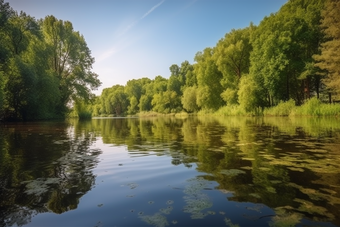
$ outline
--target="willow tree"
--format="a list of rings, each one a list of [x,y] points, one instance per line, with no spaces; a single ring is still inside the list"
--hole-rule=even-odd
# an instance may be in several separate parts
[[[322,43],[320,48],[321,52],[319,55],[314,55],[314,59],[318,62],[315,65],[321,69],[325,73],[325,77],[323,80],[324,84],[334,93],[338,95],[340,94],[340,37],[340,1],[336,0],[328,0],[322,13],[321,27],[323,32],[325,36],[325,42]]]
[[[74,31],[72,23],[68,21],[59,20],[53,16],[46,16],[42,22],[42,28],[45,39],[49,46],[50,54],[48,58],[50,67],[55,74],[59,81],[59,89],[61,94],[60,99],[60,110],[65,111],[68,103],[73,100],[79,99],[88,100],[92,97],[91,90],[95,89],[101,84],[96,73],[92,72],[92,66],[94,60],[83,36],[79,32]]]

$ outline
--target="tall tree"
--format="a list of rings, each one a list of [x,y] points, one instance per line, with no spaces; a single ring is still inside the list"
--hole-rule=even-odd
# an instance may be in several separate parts
[[[202,52],[198,52],[195,57],[195,61],[197,62],[194,67],[194,72],[197,76],[198,89],[197,92],[197,103],[201,108],[206,109],[211,109],[215,110],[222,106],[224,103],[220,96],[223,90],[223,88],[220,82],[223,76],[221,72],[218,69],[216,65],[213,56],[215,50],[211,48],[207,48]]]
[[[4,108],[4,87],[5,81],[4,76],[5,78],[4,71],[4,66],[8,60],[9,58],[9,52],[6,46],[4,41],[6,37],[6,32],[8,25],[8,21],[9,19],[14,13],[13,9],[10,7],[9,2],[5,3],[4,0],[0,0],[0,41],[1,39],[0,46],[0,118],[1,120],[3,114]]]
[[[319,36],[317,26],[318,13],[323,2],[319,0],[314,0],[307,2],[303,0],[293,0],[284,5],[277,13],[264,18],[253,34],[251,41],[253,46],[253,50],[250,56],[251,61],[251,65],[249,74],[256,82],[261,84],[259,87],[265,94],[267,105],[275,105],[281,100],[294,99],[297,104],[301,104],[305,96],[305,91],[304,87],[312,77],[317,85],[317,79],[312,71],[307,72],[308,67],[312,61],[312,55],[316,53],[319,40]]]
[[[340,28],[340,1],[336,0],[327,0],[325,6],[324,10],[322,12],[321,28],[325,36],[325,42],[322,43],[320,48],[321,52],[319,55],[314,55],[314,59],[318,62],[315,65],[321,69],[325,73],[325,77],[323,81],[326,86],[334,93],[338,95],[340,94]]]
[[[9,59],[4,70],[4,78],[3,76],[4,85],[5,101],[4,106],[6,118],[29,120],[46,117],[48,110],[45,102],[39,103],[44,96],[48,97],[48,94],[39,94],[38,87],[44,79],[46,66],[38,64],[39,60],[45,60],[40,51],[40,45],[43,46],[43,41],[38,24],[35,19],[22,12],[19,14],[14,12],[8,20],[4,33],[4,38],[3,40],[9,53]],[[52,92],[53,90],[47,92]]]
[[[55,73],[59,81],[59,87],[61,94],[60,109],[65,111],[66,104],[73,100],[81,98],[81,99],[88,100],[92,97],[91,90],[97,88],[100,84],[98,77],[98,75],[91,71],[94,60],[86,43],[84,38],[80,33],[73,30],[72,22],[59,20],[53,16],[47,16],[42,22],[42,28],[46,41],[50,48],[50,52],[49,63],[51,68]]]
[[[233,104],[237,103],[237,97],[238,85],[242,75],[249,73],[250,60],[249,56],[252,49],[250,41],[250,36],[254,26],[251,24],[250,26],[244,29],[240,29],[236,30],[234,29],[218,42],[216,47],[216,51],[214,55],[216,63],[218,70],[222,72],[223,78],[221,82],[225,90],[222,94],[222,98],[229,104]]]

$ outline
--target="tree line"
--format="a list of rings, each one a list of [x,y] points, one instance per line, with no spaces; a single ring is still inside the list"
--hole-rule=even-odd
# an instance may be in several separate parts
[[[71,22],[60,20],[51,15],[38,20],[22,12],[15,12],[5,0],[0,1],[0,119],[29,120],[61,118],[68,116],[71,106],[79,117],[107,115],[119,115],[134,114],[145,111],[153,111],[161,113],[176,113],[184,111],[190,113],[202,111],[215,111],[223,107],[237,106],[249,112],[275,106],[284,101],[293,100],[296,105],[301,105],[313,96],[326,102],[339,98],[340,88],[340,55],[338,51],[340,44],[339,22],[340,0],[313,0],[309,1],[299,0],[290,0],[277,12],[265,17],[257,26],[251,23],[247,28],[233,29],[217,42],[216,46],[206,48],[195,55],[193,65],[186,60],[179,65],[174,64],[169,67],[171,75],[168,79],[158,75],[153,79],[145,78],[129,80],[126,85],[117,85],[104,89],[100,97],[95,97],[90,91],[100,86],[98,75],[92,71],[93,58],[84,38],[79,32],[74,30]]]
[[[51,15],[41,19],[37,20],[23,12],[18,13],[11,8],[9,4],[4,2],[4,0],[0,0],[0,113],[0,119],[9,120],[36,120],[43,119],[64,118],[67,114],[71,106],[78,102],[87,102],[94,97],[90,90],[97,88],[100,84],[98,77],[92,70],[92,66],[94,60],[83,36],[79,32],[74,30],[71,22],[60,20]]]
[[[340,1],[336,0],[313,0],[309,1],[299,0],[289,0],[279,11],[264,18],[257,27],[251,23],[248,27],[240,29],[233,29],[217,42],[216,46],[206,48],[195,55],[193,65],[186,61],[182,62],[180,66],[176,64],[170,66],[171,77],[167,78],[158,76],[153,79],[145,78],[129,80],[125,86],[117,85],[105,89],[90,108],[94,115],[115,115],[134,114],[144,111],[153,111],[161,113],[177,113],[183,111],[191,113],[202,111],[215,111],[224,106],[238,105],[248,112],[274,106],[283,101],[293,100],[296,105],[301,105],[313,96],[326,102],[332,98],[337,98],[340,91],[340,55],[338,51],[340,35],[339,31]]]

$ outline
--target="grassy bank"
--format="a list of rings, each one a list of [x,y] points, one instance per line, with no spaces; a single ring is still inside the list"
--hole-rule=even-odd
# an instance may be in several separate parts
[[[191,115],[206,116],[212,115],[217,116],[340,116],[340,104],[332,104],[322,103],[318,98],[312,98],[300,106],[296,106],[294,100],[290,100],[285,102],[280,102],[277,106],[261,109],[263,108],[258,108],[250,112],[245,111],[240,105],[236,105],[226,106],[222,107],[216,111],[212,110],[201,110],[197,113],[189,113],[185,112],[164,114],[152,111],[142,112],[133,115],[133,117],[143,117],[174,116],[178,118],[185,118]],[[114,117],[114,115],[101,115],[101,117]],[[84,113],[85,117],[88,117],[88,113]],[[132,114],[127,116],[132,118]]]
[[[262,109],[258,108],[251,112],[246,112],[241,106],[237,105],[229,106],[225,106],[219,109],[215,112],[211,111],[201,110],[197,115],[206,115],[229,116],[340,116],[340,104],[330,104],[322,103],[318,98],[312,98],[302,105],[300,106],[296,106],[294,100],[290,100],[285,102],[281,102],[276,106]]]
[[[269,108],[267,108],[262,112],[266,116],[340,116],[340,104],[329,104],[323,103],[319,100],[316,98],[312,98],[302,105],[300,106],[295,106],[294,100],[290,100],[286,102],[282,102],[277,105],[277,106]]]

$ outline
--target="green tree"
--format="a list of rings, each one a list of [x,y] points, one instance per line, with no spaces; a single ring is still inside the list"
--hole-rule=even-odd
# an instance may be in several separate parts
[[[184,91],[183,96],[181,100],[183,107],[187,112],[196,112],[200,109],[199,108],[197,104],[197,87],[187,87]]]
[[[188,79],[193,80],[193,79],[191,75],[194,69],[192,65],[186,60],[185,61],[181,63],[180,72],[181,80],[181,84],[182,82],[183,86],[188,84],[187,83],[187,81]],[[188,82],[188,83],[192,83],[192,87],[194,85],[197,85],[197,82],[193,81]]]
[[[267,105],[275,105],[281,100],[288,100],[292,97],[297,104],[301,104],[305,96],[305,87],[312,76],[314,80],[318,91],[318,80],[316,76],[311,74],[308,79],[305,73],[308,66],[312,60],[312,55],[316,53],[320,36],[317,27],[317,20],[322,4],[321,0],[315,0],[308,2],[301,0],[287,2],[277,13],[264,18],[252,35],[251,41],[253,48],[250,57],[251,62],[250,75],[262,88]]]
[[[152,108],[152,97],[151,97],[147,95],[142,95],[139,103],[139,110],[142,111],[150,111]]]
[[[248,75],[244,75],[241,79],[240,81],[238,93],[238,102],[239,102],[241,107],[242,107],[248,112],[254,111],[255,110],[259,107],[264,106],[261,102],[261,91],[258,87],[258,83],[257,85],[254,80]]]
[[[13,9],[10,7],[9,2],[5,3],[4,0],[0,0],[0,41],[1,39],[0,46],[0,118],[1,120],[3,114],[4,108],[4,92],[5,84],[4,65],[8,62],[9,56],[9,51],[6,46],[4,41],[6,37],[6,32],[8,25],[8,21],[9,19],[14,13]]]
[[[340,2],[336,0],[327,0],[325,6],[324,10],[322,12],[322,18],[320,26],[323,32],[325,37],[325,41],[321,45],[321,53],[317,55],[314,55],[314,59],[318,62],[315,65],[321,69],[324,73],[325,77],[323,81],[326,86],[334,93],[338,95],[340,94],[340,66],[339,68],[340,60],[340,56],[339,52],[340,46],[340,33],[339,29],[340,23]]]
[[[130,101],[130,104],[128,108],[128,113],[130,114],[134,114],[138,112],[138,108],[140,97],[141,99],[142,91],[142,84],[140,80],[136,80],[134,79],[128,81],[125,87],[125,90],[127,94]]]
[[[121,115],[126,113],[129,104],[127,95],[124,91],[124,86],[120,85],[116,85],[111,88],[111,91],[113,91],[109,94],[108,101],[112,112],[110,113],[114,113],[118,116],[122,116]]]
[[[157,93],[154,95],[152,100],[153,110],[160,113],[165,113],[178,112],[182,109],[177,108],[180,104],[180,98],[175,91],[168,90],[164,92]]]
[[[120,85],[115,85],[110,88],[108,88],[104,89],[102,93],[100,98],[101,100],[102,109],[102,113],[107,114],[114,114],[118,116],[120,116],[126,114],[128,109],[129,103],[128,96],[124,89],[124,86]]]
[[[237,97],[238,85],[242,75],[249,73],[250,59],[250,54],[252,47],[250,41],[250,36],[253,29],[254,31],[254,27],[252,24],[248,27],[243,29],[234,30],[234,29],[218,42],[215,51],[214,57],[219,71],[223,74],[223,78],[221,82],[225,90],[221,95],[224,100],[229,104],[233,104],[237,103]]]
[[[129,100],[130,106],[129,104],[127,113],[130,114],[134,114],[138,112],[139,108],[138,109],[139,105],[138,107],[139,104],[137,98],[134,96],[130,97]]]
[[[97,88],[100,84],[98,77],[98,75],[91,71],[94,60],[86,43],[84,38],[80,33],[73,30],[72,22],[59,20],[53,16],[47,16],[42,22],[42,30],[46,41],[50,49],[49,64],[50,68],[54,71],[59,81],[59,87],[61,95],[60,98],[60,110],[65,113],[66,109],[67,103],[73,100],[81,98],[81,99],[88,100],[92,97],[91,90]]]
[[[22,12],[19,14],[15,13],[9,18],[7,26],[4,33],[4,39],[6,47],[9,51],[9,58],[4,69],[4,75],[3,79],[5,96],[3,105],[6,113],[6,118],[21,119],[25,120],[34,119],[51,118],[55,109],[53,108],[55,97],[59,97],[54,85],[56,81],[51,80],[50,75],[46,67],[44,41],[40,32],[38,24],[33,18]]]
[[[215,50],[211,48],[207,48],[202,52],[198,52],[195,57],[195,61],[197,62],[194,67],[194,72],[197,76],[198,87],[197,94],[198,100],[197,98],[197,103],[201,108],[206,109],[211,109],[215,110],[222,106],[224,103],[220,96],[223,90],[221,83],[220,83],[223,77],[222,73],[218,69],[216,65],[213,56]]]

